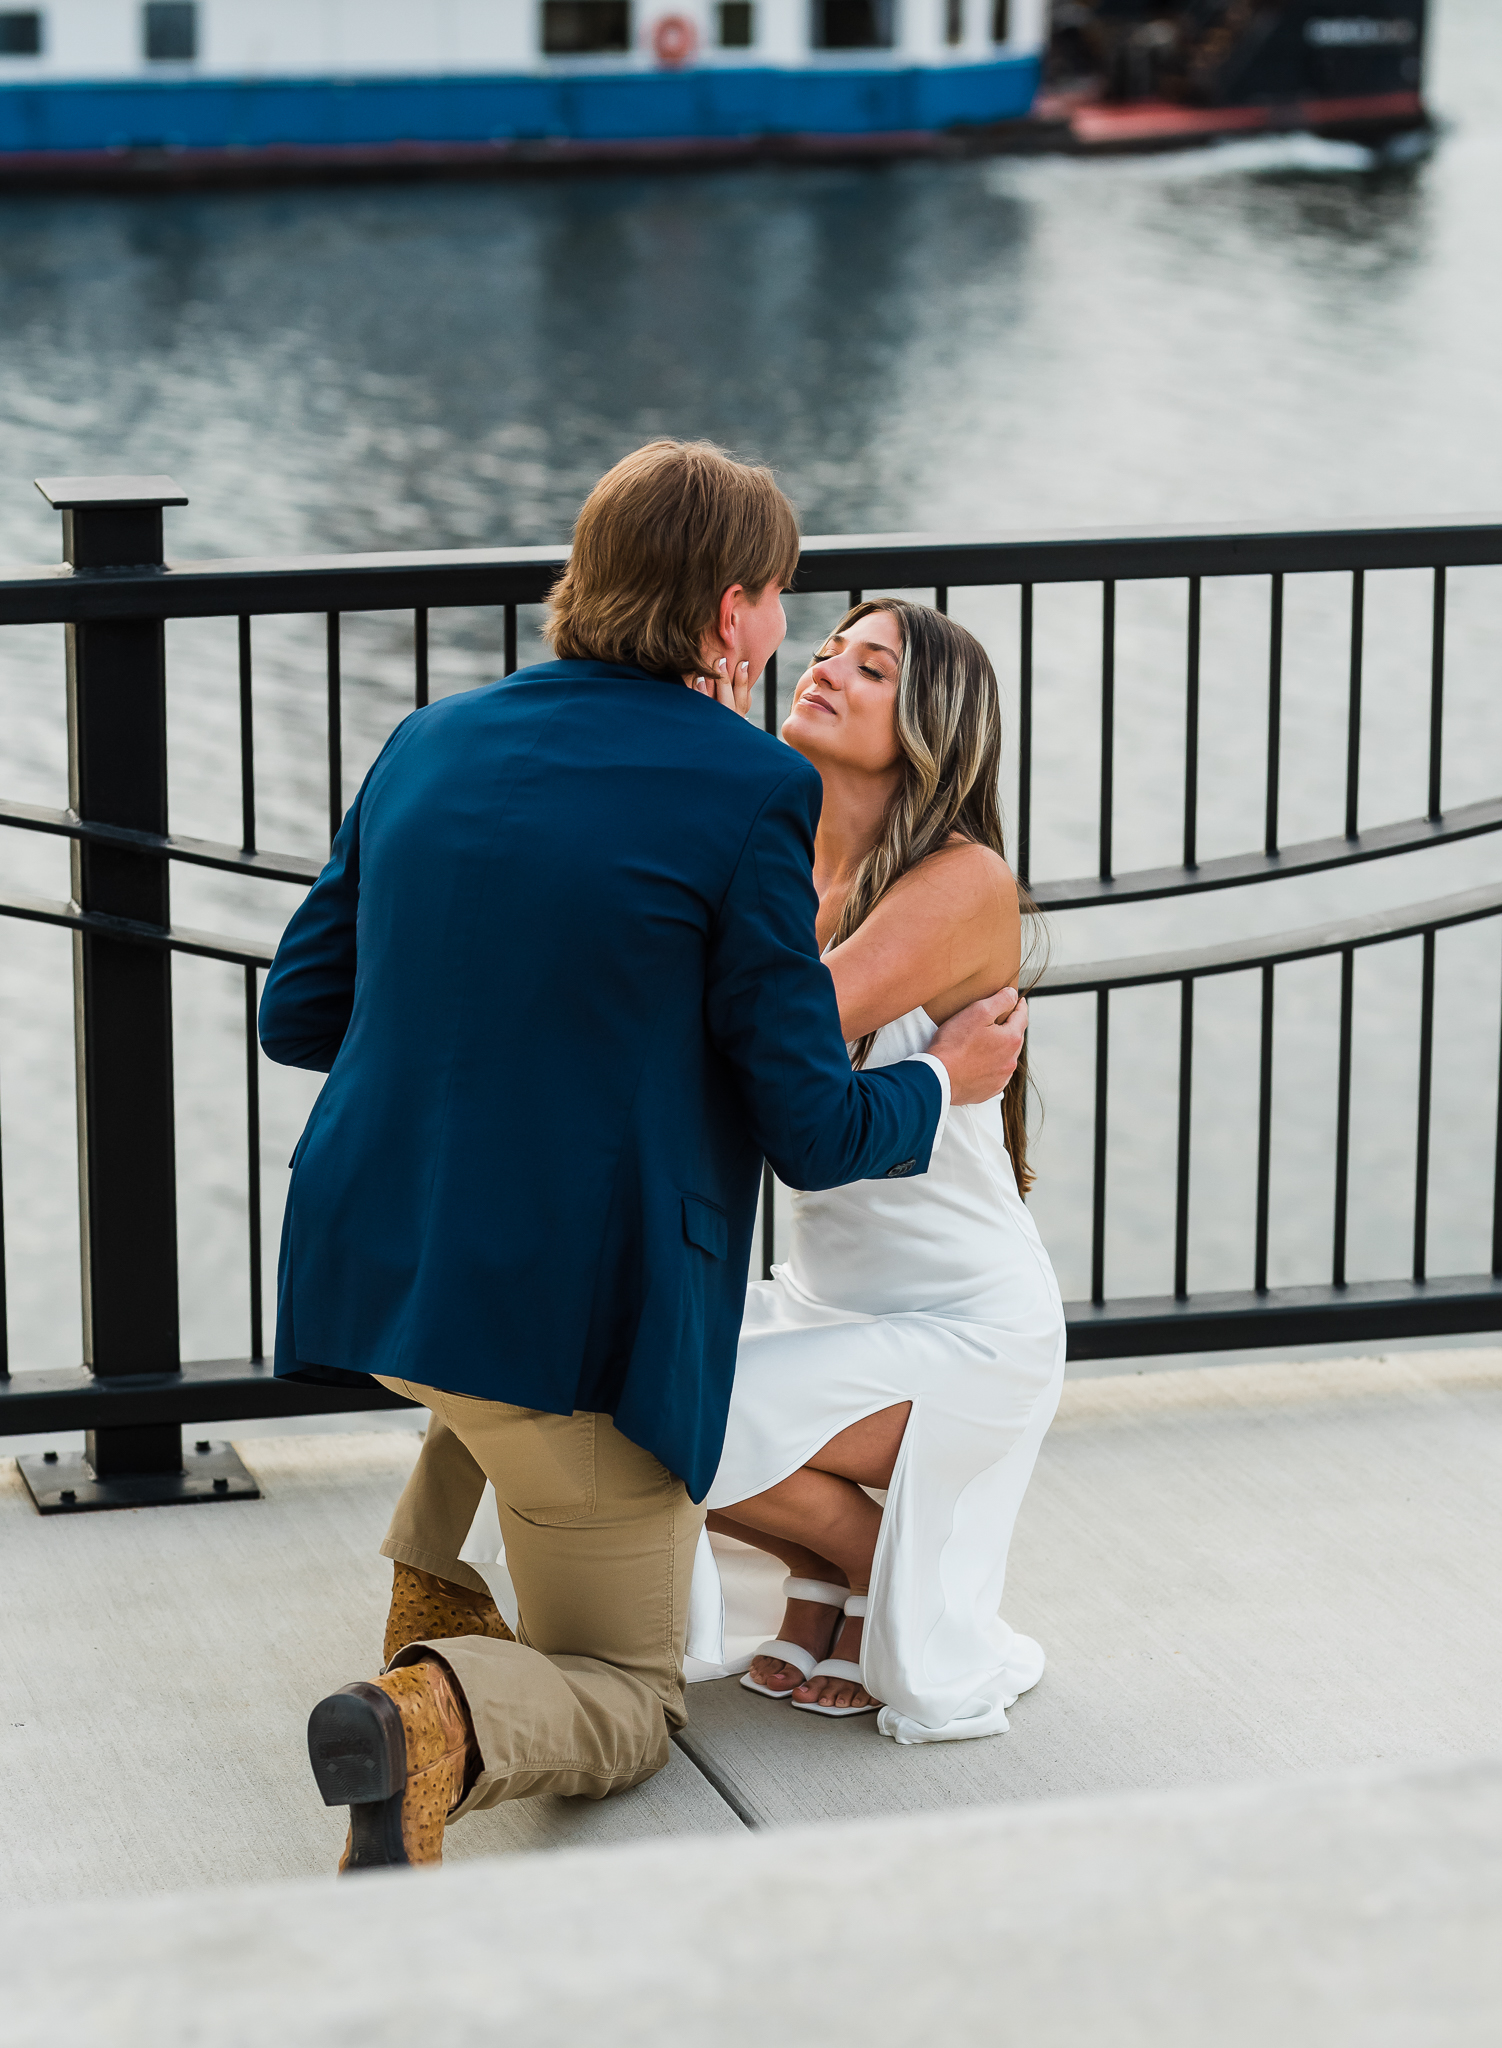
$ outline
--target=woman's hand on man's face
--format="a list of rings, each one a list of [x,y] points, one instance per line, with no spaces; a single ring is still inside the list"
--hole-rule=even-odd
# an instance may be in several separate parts
[[[726,657],[720,657],[712,673],[689,678],[689,687],[698,693],[715,698],[719,703],[745,717],[749,717],[753,682],[748,661],[741,661],[732,675]]]

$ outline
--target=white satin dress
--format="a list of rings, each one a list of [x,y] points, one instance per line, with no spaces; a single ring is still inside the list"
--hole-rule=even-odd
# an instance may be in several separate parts
[[[1007,1729],[1006,1709],[1043,1674],[1044,1651],[999,1618],[1011,1534],[1041,1443],[1058,1405],[1065,1362],[1065,1321],[1053,1269],[1018,1189],[1003,1137],[1001,1104],[951,1108],[926,1175],[792,1195],[793,1227],[789,1260],[748,1291],[725,1447],[706,1505],[725,1510],[786,1478],[842,1429],[875,1412],[911,1400],[912,1412],[883,1508],[861,1650],[862,1681],[882,1706],[879,1731],[905,1744],[980,1737]],[[696,1677],[746,1668],[750,1642],[779,1632],[781,1567],[716,1539],[700,1543],[688,1644]],[[921,1008],[881,1029],[866,1066],[886,1065],[927,1050],[937,1028]]]
[[[792,1195],[792,1251],[770,1280],[749,1285],[724,1453],[706,1504],[726,1510],[789,1476],[845,1426],[905,1400],[914,1404],[883,1510],[860,1654],[864,1684],[883,1704],[877,1728],[902,1744],[981,1737],[1007,1729],[1006,1709],[1043,1674],[1044,1651],[999,1618],[1012,1527],[1062,1388],[1066,1334],[1057,1282],[1004,1148],[1000,1102],[950,1109],[925,1175]],[[780,1632],[783,1566],[731,1539],[701,1535],[691,1590],[686,1669],[690,1683],[745,1671],[759,1642]],[[493,1490],[488,1485],[461,1557],[481,1572],[513,1628],[517,1617]],[[887,1065],[928,1049],[937,1028],[921,1008],[880,1030],[866,1065]]]

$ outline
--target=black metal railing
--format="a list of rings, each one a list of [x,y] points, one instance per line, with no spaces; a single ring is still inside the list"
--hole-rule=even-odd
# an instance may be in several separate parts
[[[75,937],[86,1364],[76,1369],[9,1374],[0,1316],[0,1435],[84,1427],[90,1448],[64,1503],[54,1483],[44,1505],[90,1506],[125,1499],[220,1497],[248,1487],[213,1457],[184,1481],[180,1428],[254,1414],[329,1412],[396,1404],[370,1381],[315,1385],[273,1381],[264,1358],[257,991],[269,944],[171,925],[168,880],[174,862],[280,883],[311,883],[319,862],[263,849],[257,840],[253,620],[274,614],[324,615],[329,836],[344,814],[341,621],[347,612],[413,613],[412,702],[428,702],[430,614],[463,606],[499,609],[506,674],[518,665],[518,608],[543,602],[566,557],[558,548],[167,564],[162,555],[162,507],[185,502],[168,479],[52,479],[41,486],[64,518],[64,564],[0,572],[0,624],[64,623],[68,634],[70,808],[0,801],[0,825],[71,841],[72,898],[65,902],[0,895],[0,916],[70,929]],[[1451,844],[1502,828],[1502,796],[1444,811],[1441,802],[1448,571],[1502,563],[1502,522],[1257,532],[1221,529],[954,539],[894,535],[807,541],[796,581],[798,592],[931,589],[942,609],[956,587],[1012,586],[1019,590],[1017,868],[1042,908],[1064,912],[1244,887]],[[1074,1358],[1502,1328],[1502,1122],[1499,1118],[1491,1273],[1429,1279],[1428,1218],[1436,933],[1502,913],[1502,887],[1485,887],[1405,909],[1255,940],[1049,971],[1037,997],[1095,996],[1089,1298],[1067,1304]],[[174,952],[238,964],[244,977],[249,1313],[246,1357],[184,1363],[179,1356],[170,961]],[[1416,935],[1423,943],[1413,1259],[1402,1277],[1358,1284],[1346,1280],[1355,952]],[[1180,992],[1172,1296],[1106,1297],[1111,1002],[1118,989],[1176,983]],[[1275,994],[1278,967],[1322,955],[1342,961],[1330,1282],[1280,1289],[1268,1286]],[[1245,1292],[1189,1291],[1195,990],[1203,979],[1240,972],[1261,976],[1255,1223]],[[1059,583],[1100,585],[1098,872],[1075,880],[1037,880],[1032,871],[1035,588]],[[1181,862],[1116,872],[1117,586],[1166,578],[1186,582]],[[1267,577],[1270,596],[1261,848],[1200,860],[1201,602],[1205,579]],[[1333,571],[1351,577],[1342,834],[1285,846],[1280,840],[1286,578]],[[1422,816],[1362,830],[1359,811],[1367,574],[1392,568],[1433,572],[1426,808]],[[238,620],[241,844],[184,838],[168,833],[164,621],[216,617]],[[763,1206],[763,1266],[775,1255],[775,1205],[769,1178]],[[764,690],[765,725],[776,728],[776,664]]]

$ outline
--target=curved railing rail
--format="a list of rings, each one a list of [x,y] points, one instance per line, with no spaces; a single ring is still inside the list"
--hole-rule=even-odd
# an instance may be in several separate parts
[[[97,1505],[115,1498],[180,1498],[182,1423],[391,1404],[392,1398],[360,1378],[304,1386],[272,1381],[263,1357],[259,1099],[255,1022],[258,976],[274,949],[264,941],[172,926],[167,878],[178,863],[284,884],[310,883],[320,863],[258,846],[253,621],[277,613],[321,614],[326,650],[328,832],[344,811],[341,622],[345,612],[413,613],[413,703],[429,701],[429,614],[452,606],[496,609],[505,673],[517,667],[518,607],[541,603],[567,557],[558,547],[170,564],[162,558],[162,506],[183,501],[167,479],[56,479],[42,486],[64,518],[64,565],[0,571],[0,626],[60,621],[69,633],[70,810],[0,799],[0,828],[67,838],[74,867],[69,901],[0,895],[0,914],[78,933],[76,960],[88,1365],[63,1372],[6,1373],[0,1234],[0,1434],[82,1427],[89,1431]],[[795,588],[809,593],[931,588],[941,609],[961,585],[1019,589],[1017,867],[1044,909],[1063,911],[1250,886],[1449,845],[1502,828],[1502,798],[1442,808],[1447,572],[1502,562],[1502,519],[1441,523],[1374,522],[1322,530],[1175,529],[1141,533],[835,537],[805,541]],[[1502,912],[1502,886],[1487,886],[1414,906],[1229,944],[1049,970],[1037,997],[1094,994],[1096,1015],[1091,1298],[1068,1304],[1071,1356],[1096,1357],[1502,1327],[1502,1207],[1494,1211],[1493,1273],[1426,1278],[1436,933]],[[178,1356],[170,957],[176,953],[230,962],[243,969],[250,1326],[247,1357],[183,1364]],[[1417,936],[1423,944],[1413,1262],[1401,1279],[1346,1282],[1354,955],[1359,949]],[[1110,1004],[1115,991],[1157,983],[1180,985],[1180,1044],[1173,1296],[1107,1300],[1105,1289]],[[1322,955],[1342,959],[1331,1280],[1325,1287],[1268,1288],[1274,978],[1281,964]],[[1247,1292],[1193,1296],[1187,1291],[1195,985],[1208,975],[1259,973],[1262,1005],[1256,1221]],[[1186,582],[1181,860],[1126,874],[1115,872],[1117,585],[1147,579]],[[1035,586],[1064,583],[1100,586],[1097,873],[1064,882],[1031,875]],[[1259,767],[1263,843],[1240,854],[1199,860],[1201,619],[1205,578],[1268,578],[1266,734]],[[1289,576],[1336,571],[1351,577],[1342,833],[1286,847],[1280,843],[1285,585]],[[223,616],[238,620],[242,813],[239,845],[184,838],[167,831],[164,620]],[[1388,568],[1430,571],[1434,584],[1425,712],[1428,804],[1424,816],[1375,826],[1360,822],[1366,574]],[[769,1181],[763,1206],[763,1266],[774,1257],[775,1206]],[[776,726],[775,663],[764,694],[765,724]]]
[[[1094,994],[1096,1001],[1090,1302],[1071,1305],[1071,1356],[1092,1357],[1283,1343],[1315,1343],[1344,1335],[1354,1340],[1502,1327],[1502,1098],[1498,1107],[1492,1211],[1492,1272],[1437,1284],[1427,1280],[1436,953],[1437,932],[1502,914],[1502,884],[1487,884],[1438,899],[1286,932],[1175,952],[1049,968],[1032,997]],[[1358,950],[1417,937],[1423,941],[1420,1006],[1411,1274],[1399,1281],[1352,1288],[1346,1279],[1350,1154],[1355,955]],[[1105,1284],[1110,1003],[1113,991],[1176,983],[1180,990],[1173,1297],[1106,1303]],[[1202,978],[1256,971],[1261,978],[1257,1170],[1252,1291],[1202,1296],[1191,1306],[1187,1278],[1191,1221],[1190,1178],[1195,986]],[[1341,960],[1331,1266],[1329,1287],[1268,1290],[1275,981],[1278,966],[1335,955]]]

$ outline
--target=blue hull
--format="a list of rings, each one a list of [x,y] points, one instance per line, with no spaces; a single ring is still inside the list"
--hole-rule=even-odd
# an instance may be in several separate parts
[[[796,134],[838,136],[925,131],[1022,119],[1029,113],[1039,84],[1040,59],[1025,56],[971,66],[824,69],[724,68],[616,75],[526,76],[218,81],[188,79],[0,86],[0,153],[81,152],[127,149],[326,148],[540,141],[599,143],[663,140],[703,141]]]

